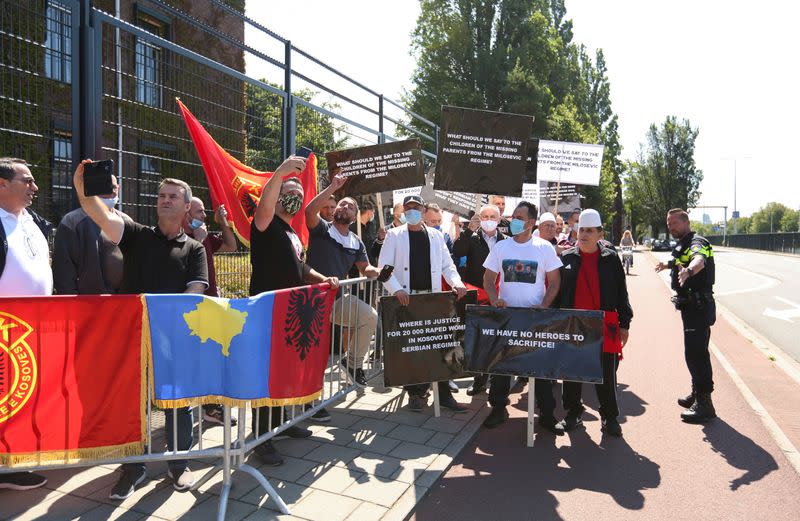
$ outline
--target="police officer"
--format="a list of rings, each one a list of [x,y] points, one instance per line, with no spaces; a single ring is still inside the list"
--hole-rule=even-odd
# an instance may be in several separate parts
[[[715,281],[715,268],[712,247],[708,240],[691,231],[688,213],[681,209],[671,209],[667,216],[667,227],[671,235],[679,241],[672,253],[673,259],[666,263],[659,262],[655,269],[659,272],[665,269],[671,269],[671,285],[676,294],[673,298],[676,308],[680,310],[684,329],[685,360],[692,379],[692,391],[687,397],[678,399],[678,404],[687,409],[681,415],[684,422],[691,423],[704,423],[716,417],[715,411],[711,398],[713,388],[712,369],[708,347],[710,338],[710,328],[716,321],[716,310],[713,295],[713,285]]]

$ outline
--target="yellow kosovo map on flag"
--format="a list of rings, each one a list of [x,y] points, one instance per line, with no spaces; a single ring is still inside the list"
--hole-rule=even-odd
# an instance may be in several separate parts
[[[207,297],[199,302],[194,310],[183,314],[183,318],[190,330],[192,335],[199,337],[204,344],[211,340],[219,344],[222,348],[222,354],[227,357],[230,353],[232,339],[243,331],[249,313],[231,308],[229,300],[223,298]]]

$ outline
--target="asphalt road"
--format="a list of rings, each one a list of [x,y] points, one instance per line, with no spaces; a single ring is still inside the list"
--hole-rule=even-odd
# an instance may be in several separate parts
[[[767,339],[796,361],[800,362],[800,275],[800,257],[796,257],[715,247],[716,278],[715,293],[718,301],[754,330]],[[652,252],[660,260],[667,260],[671,254],[667,252]]]

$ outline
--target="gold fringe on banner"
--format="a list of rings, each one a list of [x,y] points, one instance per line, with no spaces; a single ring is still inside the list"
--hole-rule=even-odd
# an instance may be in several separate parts
[[[231,398],[225,396],[211,395],[194,397],[175,400],[154,400],[155,405],[163,409],[167,409],[175,407],[181,407],[196,406],[210,404],[221,404],[230,407],[244,407],[249,403],[252,407],[275,406],[300,405],[312,402],[321,396],[321,390],[306,396],[290,398],[262,398],[247,400]]]
[[[174,407],[186,407],[213,404],[220,404],[230,407],[246,407],[248,402],[252,407],[297,405],[302,405],[318,399],[322,393],[321,389],[309,395],[289,398],[275,398],[239,399],[216,395],[209,395],[171,400],[163,400],[155,399],[152,347],[149,324],[149,313],[146,303],[145,295],[142,295],[143,312],[142,319],[142,348],[146,353],[151,395],[156,406],[163,409],[170,409]],[[146,397],[143,396],[143,407],[146,407]]]
[[[149,346],[150,339],[149,318],[145,295],[141,293],[140,297],[141,305],[141,342],[140,363],[141,367],[140,376],[140,412],[141,434],[142,440],[146,440],[148,427],[147,422],[147,382],[149,362],[149,355],[150,351]]]
[[[52,451],[23,453],[0,454],[0,464],[10,467],[27,467],[43,465],[73,464],[85,461],[117,459],[128,456],[138,456],[144,454],[144,438],[140,441],[120,445]]]

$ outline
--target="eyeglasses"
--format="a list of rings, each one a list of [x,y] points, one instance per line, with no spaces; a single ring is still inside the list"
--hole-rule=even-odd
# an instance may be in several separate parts
[[[27,252],[30,258],[34,259],[37,255],[37,250],[34,244],[34,240],[32,236],[29,231],[23,228],[24,240],[26,247]]]

